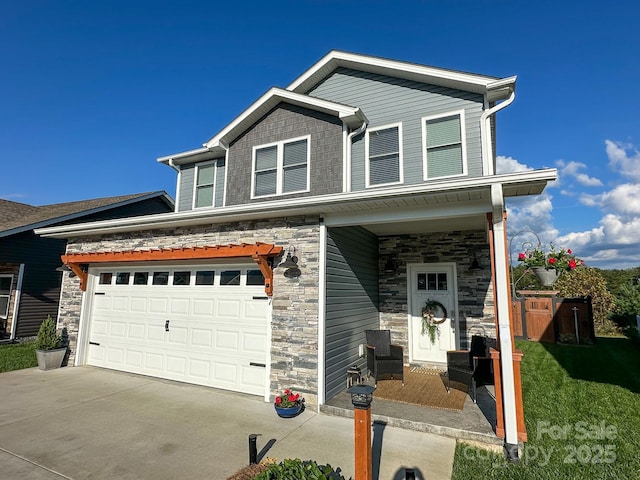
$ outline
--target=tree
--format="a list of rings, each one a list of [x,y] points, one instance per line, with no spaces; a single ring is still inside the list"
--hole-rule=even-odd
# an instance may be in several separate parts
[[[620,327],[624,327],[631,326],[636,324],[636,315],[640,314],[640,285],[635,284],[631,281],[619,286],[619,291],[616,300],[616,306],[613,318]]]
[[[565,273],[557,280],[553,287],[559,290],[559,295],[566,298],[583,297],[589,296],[591,297],[594,320],[594,326],[597,334],[609,334],[620,332],[615,323],[611,320],[610,315],[615,307],[615,299],[608,289],[605,279],[597,269],[586,267],[580,267]]]

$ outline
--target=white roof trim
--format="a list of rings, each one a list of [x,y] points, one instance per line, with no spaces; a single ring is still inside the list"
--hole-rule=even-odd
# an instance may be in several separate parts
[[[493,89],[492,85],[498,83],[499,87],[515,88],[516,76],[501,79],[488,76],[457,71],[364,55],[332,50],[320,60],[295,80],[286,89],[300,93],[306,93],[320,81],[337,68],[342,67],[413,80],[425,83],[444,86],[477,93],[484,94]],[[508,97],[509,91],[497,97],[491,98],[491,102]]]
[[[67,238],[79,236],[186,226],[204,224],[211,224],[276,216],[323,214],[331,207],[356,203],[369,202],[422,195],[428,195],[467,190],[490,190],[492,184],[504,185],[505,195],[519,195],[518,188],[527,187],[525,194],[541,193],[547,183],[556,179],[557,169],[544,169],[499,175],[428,182],[410,186],[398,186],[361,191],[318,196],[301,197],[209,209],[173,213],[61,226],[39,229],[35,232],[40,235],[61,238]],[[371,208],[378,210],[381,206],[377,205]]]
[[[336,116],[351,128],[356,128],[368,121],[363,112],[357,107],[353,107],[273,87],[264,94],[216,135],[204,144],[202,148],[158,158],[158,162],[167,163],[173,160],[174,164],[179,164],[223,156],[228,145],[264,115],[281,102],[289,103]]]

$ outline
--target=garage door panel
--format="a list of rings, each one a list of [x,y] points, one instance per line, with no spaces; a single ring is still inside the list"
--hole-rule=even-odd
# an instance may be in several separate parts
[[[196,315],[208,316],[212,316],[214,312],[214,305],[215,305],[213,300],[201,299],[193,299],[193,314]]]
[[[144,352],[138,350],[128,349],[126,353],[126,363],[128,366],[140,369],[143,366]]]
[[[164,355],[153,353],[145,352],[145,357],[144,366],[148,369],[158,372],[162,372],[164,369],[163,361]]]
[[[168,302],[166,298],[149,298],[149,311],[152,313],[164,313],[162,314],[168,313]]]
[[[221,330],[217,330],[215,338],[215,348],[222,351],[233,352],[237,352],[239,345],[239,332],[235,331]]]
[[[163,343],[165,343],[165,330],[164,326],[152,325],[147,326],[147,340],[152,341]]]
[[[128,328],[128,337],[132,339],[139,340],[144,340],[146,327],[145,324],[139,323],[129,323]]]
[[[192,328],[191,331],[191,345],[199,347],[204,347],[211,348],[213,345],[213,333],[210,329],[206,329]]]
[[[230,384],[237,384],[237,375],[238,365],[233,363],[218,362],[214,362],[214,374],[213,379],[217,382],[225,383]]]
[[[188,315],[189,311],[190,303],[189,299],[171,299],[170,304],[170,314]]]
[[[183,327],[182,328],[178,327],[179,328],[172,326],[168,335],[168,343],[173,346],[186,346],[187,344],[188,329]]]
[[[239,318],[240,314],[241,301],[239,299],[227,300],[222,300],[222,299],[218,301],[218,309],[217,313],[219,317]]]
[[[117,296],[113,296],[113,302],[111,310],[121,312],[125,312],[129,311],[131,307],[130,308],[129,301],[130,301],[129,297]],[[137,299],[133,298],[132,297],[131,301],[133,302]],[[143,310],[132,310],[135,311],[145,311]]]
[[[91,297],[93,301],[89,340],[102,345],[88,345],[87,363],[99,366],[259,395],[264,394],[266,383],[266,369],[249,363],[266,364],[267,358],[268,301],[253,298],[264,297],[264,287],[239,285],[219,287],[215,285],[96,285],[97,295]],[[178,271],[191,270],[193,280],[195,268],[180,265]],[[164,330],[167,319],[169,323],[169,331]],[[136,266],[136,271],[143,271],[144,267]]]
[[[266,334],[255,333],[245,332],[243,336],[243,340],[242,345],[243,352],[251,354],[260,353],[266,351],[266,344],[267,338]]]

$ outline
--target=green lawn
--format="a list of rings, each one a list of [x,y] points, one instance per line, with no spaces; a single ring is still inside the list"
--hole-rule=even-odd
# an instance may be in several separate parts
[[[35,352],[34,343],[24,343],[20,344],[0,345],[0,373],[15,370],[33,367],[37,366],[37,362]]]
[[[523,352],[522,376],[525,416],[528,438],[519,464],[507,464],[503,456],[459,444],[456,450],[452,480],[483,479],[528,479],[543,480],[559,478],[566,479],[627,479],[640,478],[640,371],[640,350],[627,339],[617,338],[599,338],[595,346],[579,346],[548,344],[521,341],[516,344]]]

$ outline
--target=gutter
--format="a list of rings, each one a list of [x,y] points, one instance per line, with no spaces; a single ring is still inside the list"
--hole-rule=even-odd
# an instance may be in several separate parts
[[[485,110],[481,116],[480,122],[481,130],[481,146],[482,150],[483,172],[484,175],[494,175],[493,160],[493,154],[490,135],[491,130],[490,125],[490,116],[507,107],[515,100],[515,84],[513,84],[509,97],[502,102],[487,110]],[[513,82],[515,82],[515,77],[513,77]]]

